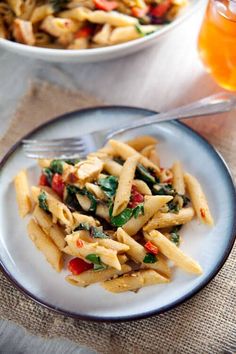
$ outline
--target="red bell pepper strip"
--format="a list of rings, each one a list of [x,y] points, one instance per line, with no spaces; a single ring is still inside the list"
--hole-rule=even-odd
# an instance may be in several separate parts
[[[68,270],[74,275],[78,275],[85,271],[93,268],[93,264],[88,263],[83,260],[79,258],[73,258],[73,259],[69,261],[68,266]]]
[[[144,196],[140,193],[138,191],[136,187],[136,186],[133,185],[131,191],[131,195],[129,205],[130,208],[135,208],[136,206],[144,201]]]
[[[96,8],[104,11],[111,11],[117,8],[118,7],[118,3],[116,1],[100,0],[94,0],[94,1]]]
[[[85,26],[80,29],[74,34],[74,38],[76,39],[83,38],[87,38],[91,36],[93,31],[93,28],[90,26]]]
[[[159,247],[157,247],[150,241],[148,241],[144,246],[148,252],[153,254],[156,255],[157,255],[159,251],[158,248]]]
[[[156,5],[152,5],[150,10],[150,14],[155,17],[157,17],[159,18],[164,16],[169,9],[171,5],[171,0],[165,0],[161,3]]]
[[[56,172],[53,176],[52,181],[52,189],[62,198],[63,196],[65,185],[64,183],[61,175],[57,173]]]
[[[39,180],[39,186],[49,186],[49,185],[46,175],[45,175],[42,173]]]

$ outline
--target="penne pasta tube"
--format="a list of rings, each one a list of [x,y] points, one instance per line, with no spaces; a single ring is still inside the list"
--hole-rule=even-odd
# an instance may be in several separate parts
[[[158,142],[159,141],[155,138],[151,136],[145,135],[141,136],[139,136],[133,139],[126,141],[126,145],[127,144],[139,152],[145,148],[146,146],[151,145],[156,145]]]
[[[118,163],[112,160],[108,159],[107,158],[104,162],[104,170],[110,174],[110,175],[118,177],[120,176],[122,169],[122,165],[121,165]]]
[[[205,224],[212,226],[214,223],[214,221],[210,211],[206,197],[204,193],[200,184],[195,177],[191,175],[186,173],[185,175],[184,173],[184,180],[186,184],[187,190],[188,190],[193,207],[200,221]]]
[[[72,214],[74,221],[73,225],[73,229],[80,225],[78,224],[84,223],[88,224],[92,226],[97,226],[98,222],[91,216],[85,215],[78,212],[73,212]]]
[[[132,184],[137,188],[138,192],[144,195],[150,195],[151,197],[152,193],[150,189],[147,184],[143,181],[138,179],[134,179]]]
[[[95,214],[100,217],[105,219],[105,220],[109,221],[110,217],[109,216],[109,211],[108,207],[104,204],[100,203],[98,203]],[[83,195],[77,194],[76,193],[77,200],[78,198],[79,203],[84,210],[87,211],[88,211],[91,205],[91,202],[88,197]]]
[[[185,189],[184,176],[182,166],[180,162],[179,161],[175,161],[172,167],[173,177],[173,183],[172,183],[174,188],[179,194],[184,195],[185,193]]]
[[[106,11],[96,10],[97,11],[92,11],[88,13],[87,18],[90,22],[100,24],[108,24],[112,26],[119,27],[134,25],[138,24],[138,20],[135,18],[115,11],[111,11],[107,12]]]
[[[154,164],[149,160],[145,157],[143,156],[130,146],[122,142],[115,140],[111,140],[113,139],[109,140],[109,143],[115,151],[115,153],[119,156],[120,156],[126,160],[127,158],[136,154],[139,154],[140,159],[139,160],[139,161],[144,167],[149,168],[150,168],[159,174],[161,172],[160,171],[159,167]]]
[[[159,209],[171,200],[174,198],[170,196],[146,196],[144,199],[144,215],[139,215],[136,219],[134,216],[123,226],[123,230],[125,231],[131,236],[135,235],[148,221]]]
[[[30,20],[32,23],[33,24],[40,22],[46,18],[48,16],[52,15],[54,11],[53,7],[49,4],[44,4],[46,5],[37,6],[34,10],[31,16]]]
[[[62,253],[53,242],[43,231],[37,223],[32,219],[31,219],[27,227],[28,233],[31,239],[34,243],[37,248],[43,253],[47,260],[56,271],[59,272],[61,271],[63,263]]]
[[[114,277],[114,276],[118,276],[128,272],[131,271],[131,267],[125,264],[124,263],[121,267],[121,271],[113,268],[109,268],[104,270],[96,271],[92,270],[88,270],[84,272],[79,275],[70,275],[65,278],[70,284],[77,286],[83,287],[99,282],[103,282]]]
[[[132,184],[134,177],[136,168],[139,158],[139,156],[135,155],[133,155],[126,160],[122,168],[118,183],[118,186],[115,197],[113,211],[112,215],[115,216],[121,213],[127,206],[129,202],[131,193]]]
[[[111,292],[115,293],[119,293],[129,291],[134,291],[147,286],[158,284],[168,283],[170,281],[155,271],[150,269],[148,270],[142,270],[133,272],[130,274],[124,275],[115,279],[109,280],[101,284],[105,289]]]
[[[119,261],[117,257],[117,252],[111,249],[108,249],[104,247],[99,245],[98,242],[96,242],[90,243],[83,240],[82,242],[82,246],[80,247],[77,246],[77,242],[80,237],[80,232],[76,232],[74,233],[66,236],[66,240],[73,253],[79,257],[85,258],[87,256],[91,254],[94,254],[100,257],[101,261],[102,262],[107,265],[116,269],[120,270],[121,266]]]
[[[154,229],[164,228],[179,225],[185,224],[192,220],[194,216],[194,212],[193,208],[189,207],[187,208],[183,208],[179,210],[178,214],[174,213],[163,213],[159,211],[152,217],[147,224],[143,227],[144,231],[150,231]]]
[[[65,225],[68,226],[73,226],[73,219],[72,214],[66,205],[60,201],[55,198],[50,194],[44,190],[38,187],[32,187],[32,193],[38,204],[39,202],[39,198],[42,192],[42,190],[45,196],[45,201],[49,211],[61,222]]]
[[[170,277],[171,274],[170,269],[166,261],[162,255],[160,254],[157,255],[157,262],[153,263],[144,263],[143,261],[148,252],[146,251],[144,247],[127,234],[122,228],[118,228],[117,233],[117,238],[119,242],[123,242],[125,244],[129,246],[129,248],[126,252],[131,259],[137,263],[141,263],[142,264],[142,268],[146,268],[153,269],[159,272],[165,276]]]
[[[34,210],[33,215],[40,226],[52,240],[61,251],[64,248],[66,244],[65,240],[65,236],[62,230],[58,225],[53,223],[52,218],[52,217],[45,212],[37,205]]]
[[[107,199],[107,197],[103,191],[99,186],[92,183],[87,182],[85,185],[86,189],[94,195],[95,195],[96,198],[102,200],[102,201],[106,201]]]
[[[107,248],[112,249],[116,251],[118,252],[116,253],[120,253],[127,252],[129,249],[129,245],[119,242],[116,241],[111,239],[95,239],[98,243],[100,245]]]
[[[17,201],[19,213],[22,218],[26,216],[31,210],[32,205],[31,200],[30,193],[27,176],[26,171],[27,170],[21,170],[16,176],[14,179],[14,183],[15,187]]]
[[[190,257],[188,256],[182,251],[172,242],[166,237],[158,231],[154,230],[149,233],[145,233],[145,239],[149,240],[150,241],[157,246],[162,253],[168,258],[174,262],[174,264],[183,270],[189,273],[192,273],[197,275],[201,275],[202,273],[202,269],[200,265],[194,260]]]

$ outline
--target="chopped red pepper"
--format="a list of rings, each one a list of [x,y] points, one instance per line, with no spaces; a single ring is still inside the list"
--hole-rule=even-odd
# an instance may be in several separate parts
[[[84,27],[83,27],[74,34],[74,36],[76,39],[83,38],[87,38],[92,34],[93,30],[94,29],[90,26],[86,26]]]
[[[206,209],[201,208],[200,207],[200,212],[202,217],[205,218],[206,215],[205,210]]]
[[[82,248],[84,245],[82,240],[78,239],[76,242],[76,244],[78,248]]]
[[[144,246],[148,251],[149,252],[155,255],[157,255],[159,251],[158,247],[157,247],[150,241],[148,241]]]
[[[131,191],[131,195],[129,205],[130,208],[135,208],[136,206],[144,201],[144,196],[140,193],[138,192],[137,187],[133,185]]]
[[[151,15],[155,17],[159,17],[159,18],[164,16],[169,9],[171,5],[171,0],[165,0],[161,3],[156,5],[152,5],[150,12]]]
[[[63,197],[63,193],[64,191],[65,185],[64,183],[61,175],[57,173],[56,172],[53,176],[52,181],[52,188],[61,198]]]
[[[47,179],[46,175],[42,174],[41,175],[39,181],[39,185],[42,186],[50,186]]]
[[[96,8],[97,8],[104,11],[111,11],[117,8],[118,7],[118,3],[116,1],[100,0],[94,0],[94,1]]]
[[[149,8],[148,6],[144,8],[142,8],[142,9],[136,6],[132,7],[131,11],[133,16],[138,18],[142,18],[143,17],[149,12]]]
[[[88,263],[83,260],[79,258],[73,258],[73,259],[69,261],[68,266],[68,270],[74,275],[78,275],[85,271],[93,268],[93,264]]]
[[[77,180],[78,179],[74,173],[71,173],[69,174],[67,179],[69,183],[75,183]]]

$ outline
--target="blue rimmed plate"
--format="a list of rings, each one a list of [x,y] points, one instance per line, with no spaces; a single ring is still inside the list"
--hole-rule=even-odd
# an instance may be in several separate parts
[[[35,247],[27,235],[26,228],[27,220],[21,220],[18,215],[12,179],[21,168],[28,168],[31,182],[37,183],[39,172],[36,162],[24,157],[20,141],[15,145],[1,161],[0,180],[0,254],[1,268],[12,282],[16,286],[35,301],[51,309],[67,315],[88,320],[107,321],[119,321],[139,319],[164,312],[182,303],[193,296],[207,284],[218,272],[226,260],[233,245],[236,229],[235,221],[236,217],[236,195],[231,175],[224,161],[208,142],[184,125],[178,122],[169,122],[138,129],[130,134],[122,136],[124,140],[140,134],[150,134],[157,137],[159,141],[158,149],[163,166],[170,166],[174,160],[178,159],[182,161],[185,170],[195,175],[200,181],[207,196],[215,221],[215,226],[211,228],[200,224],[196,219],[183,228],[181,249],[198,261],[203,268],[204,274],[198,277],[186,274],[178,269],[174,270],[172,281],[166,285],[160,285],[143,288],[137,293],[112,294],[107,292],[98,284],[85,288],[73,287],[64,280],[67,271],[65,270],[58,274],[48,265],[43,256]],[[121,106],[109,106],[82,110],[59,117],[33,131],[26,137],[43,138],[54,138],[65,137],[92,130],[111,127],[154,113],[148,110]]]

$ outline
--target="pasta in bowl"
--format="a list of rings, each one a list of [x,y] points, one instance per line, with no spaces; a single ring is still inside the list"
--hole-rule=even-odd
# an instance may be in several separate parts
[[[65,280],[74,286],[83,287],[100,282],[103,288],[113,293],[136,291],[143,287],[171,282],[173,267],[168,266],[170,261],[183,271],[197,276],[202,274],[202,268],[198,263],[179,248],[181,241],[181,227],[190,222],[195,216],[206,225],[213,226],[214,222],[203,190],[196,178],[183,170],[181,163],[177,161],[169,168],[160,167],[160,159],[155,146],[157,142],[155,138],[148,136],[142,136],[125,143],[111,139],[106,146],[95,152],[90,154],[83,161],[69,160],[38,160],[42,171],[38,186],[33,186],[30,191],[25,170],[20,171],[14,180],[20,215],[23,217],[32,212],[33,216],[28,225],[28,234],[36,246],[44,255],[51,266],[59,273],[66,266],[69,272]]]
[[[77,61],[83,61],[82,57],[95,58],[98,53],[104,55],[104,59],[115,56],[117,57],[117,51],[131,52],[138,50],[140,46],[144,47],[148,43],[170,29],[189,13],[193,6],[189,6],[186,0],[59,0],[6,0],[0,3],[0,43],[10,49],[17,49],[19,53],[27,54],[44,59],[67,60],[64,58],[76,59],[76,49],[82,53],[86,49],[92,50],[91,55],[86,51]],[[113,52],[114,46],[119,47]]]

